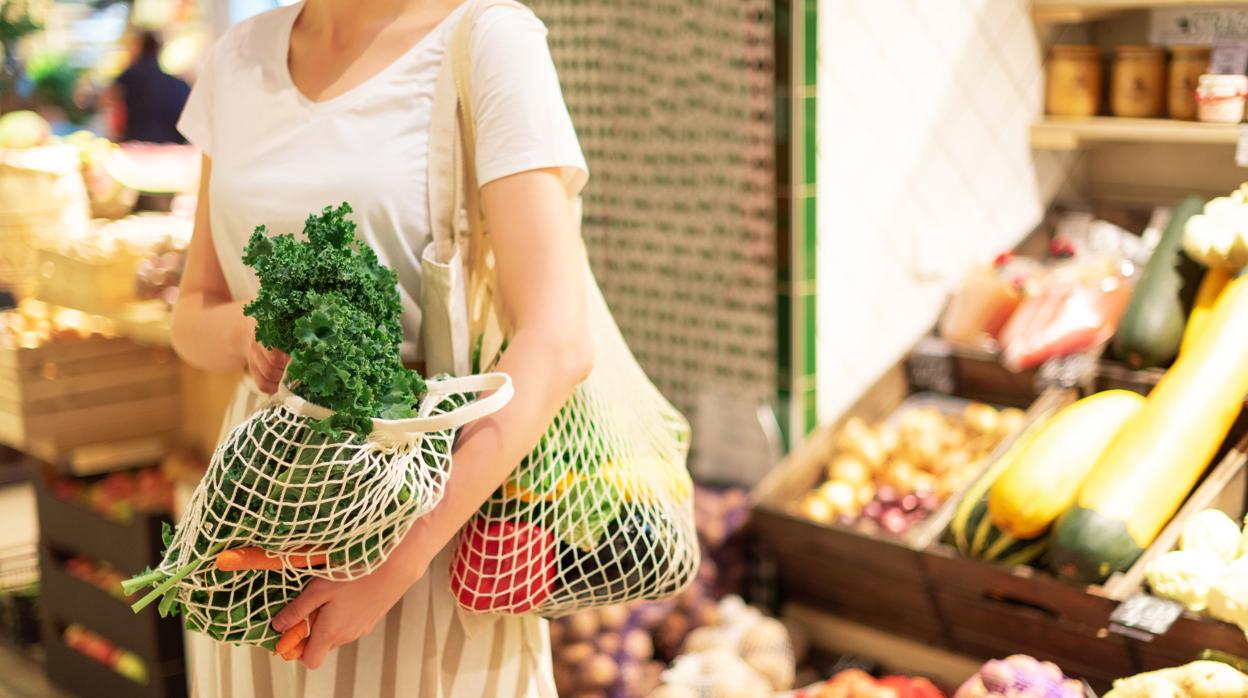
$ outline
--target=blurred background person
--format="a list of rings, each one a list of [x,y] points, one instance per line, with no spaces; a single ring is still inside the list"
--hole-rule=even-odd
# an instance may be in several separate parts
[[[160,65],[161,40],[155,32],[145,31],[138,36],[136,54],[130,65],[117,79],[113,88],[113,101],[115,118],[113,124],[117,140],[159,143],[186,143],[175,126],[190,93],[190,87],[185,81],[164,71]]]

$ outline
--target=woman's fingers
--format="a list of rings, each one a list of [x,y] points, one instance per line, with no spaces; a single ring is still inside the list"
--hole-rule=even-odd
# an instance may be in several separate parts
[[[286,367],[289,363],[290,357],[283,352],[276,350],[268,350],[258,343],[252,343],[248,358],[249,368],[253,379],[261,390],[268,393],[275,392],[282,379]]]
[[[323,585],[318,583],[324,580],[314,580],[299,596],[285,606],[272,620],[272,626],[278,633],[283,633],[298,623],[307,619],[327,600],[322,592]]]
[[[334,640],[335,635],[332,628],[322,626],[318,628],[313,628],[311,634],[304,642],[300,659],[308,669],[316,669],[320,667],[330,651],[336,647]]]

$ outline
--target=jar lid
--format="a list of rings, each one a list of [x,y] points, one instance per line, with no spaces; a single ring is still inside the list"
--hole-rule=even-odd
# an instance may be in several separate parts
[[[1121,45],[1115,47],[1114,51],[1118,55],[1126,55],[1135,54],[1140,56],[1157,57],[1164,57],[1164,49],[1157,47],[1142,45]]]
[[[1242,91],[1248,90],[1248,76],[1244,75],[1226,74],[1204,74],[1200,76],[1198,83],[1198,89],[1230,89]]]
[[[1051,46],[1051,51],[1055,54],[1071,56],[1095,56],[1099,55],[1099,51],[1098,47],[1094,45],[1078,44],[1060,44]]]
[[[1212,52],[1212,47],[1204,45],[1175,45],[1170,47],[1171,52],[1175,55],[1194,56],[1210,56]]]

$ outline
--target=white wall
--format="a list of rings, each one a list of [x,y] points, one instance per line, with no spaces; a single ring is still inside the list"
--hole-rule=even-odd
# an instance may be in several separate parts
[[[973,261],[990,259],[1032,230],[1075,155],[1041,154],[1035,163],[1028,144],[1028,126],[1042,111],[1042,60],[1026,0],[819,0],[818,145],[818,397],[821,422],[834,418],[935,323],[949,287]]]

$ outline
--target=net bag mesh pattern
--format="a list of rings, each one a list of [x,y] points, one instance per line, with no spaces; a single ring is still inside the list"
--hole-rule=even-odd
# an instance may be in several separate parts
[[[693,579],[700,562],[692,506],[693,485],[686,468],[689,431],[686,420],[651,383],[630,352],[586,264],[585,274],[591,331],[595,348],[595,368],[563,407],[531,453],[484,505],[462,533],[452,562],[451,585],[461,606],[472,611],[557,617],[586,608],[675,595]]]
[[[175,591],[189,629],[207,633],[220,641],[267,646],[278,637],[269,626],[271,619],[314,578],[346,581],[367,575],[383,563],[417,518],[431,510],[440,500],[451,469],[451,450],[459,427],[469,419],[457,419],[472,395],[438,390],[438,381],[432,381],[415,419],[385,422],[366,437],[348,433],[336,438],[314,428],[327,412],[286,394],[232,429],[215,451],[207,472],[192,495],[186,514],[168,543],[159,571],[179,578]],[[221,570],[213,561],[222,551],[260,547],[279,570]],[[507,401],[509,394],[494,399],[494,409]],[[448,427],[425,431],[424,425],[435,423]],[[474,378],[466,379],[475,385],[497,387]]]

